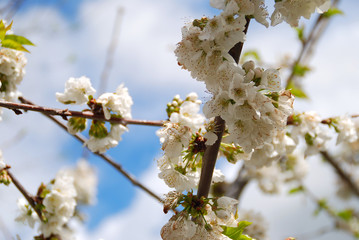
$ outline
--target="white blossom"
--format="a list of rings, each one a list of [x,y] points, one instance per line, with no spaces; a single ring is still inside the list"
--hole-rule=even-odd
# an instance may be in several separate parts
[[[43,233],[45,238],[50,236],[52,234],[57,234],[61,236],[65,224],[67,224],[74,213],[76,205],[76,190],[74,186],[74,179],[68,172],[64,171],[60,171],[56,176],[54,184],[51,187],[50,192],[44,197],[43,204],[46,208],[46,216],[48,220],[46,223],[41,223],[39,230],[42,234]]]
[[[89,78],[83,76],[79,78],[74,78],[72,77],[67,80],[65,84],[65,89],[64,93],[56,93],[56,97],[58,101],[64,104],[78,104],[80,105],[88,102],[89,101],[88,97],[91,95],[95,94],[96,91],[92,86]]]
[[[244,231],[244,234],[246,234],[251,237],[255,239],[262,240],[268,240],[267,231],[269,230],[267,229],[268,223],[260,213],[252,210],[245,210],[241,209],[239,212],[239,216],[237,220],[240,221],[248,221],[252,223],[252,224],[246,227]]]
[[[305,17],[303,18],[309,19],[311,15],[316,10],[321,13],[326,11],[329,9],[331,2],[330,0],[283,0],[279,1],[276,1],[275,6],[274,4],[275,10],[271,17],[271,25],[274,26],[282,22],[283,20],[290,24],[293,27],[297,27],[300,17]]]
[[[93,152],[105,153],[107,150],[114,147],[118,145],[119,141],[123,140],[122,139],[121,137],[124,132],[128,131],[128,128],[120,124],[111,124],[111,129],[107,136],[106,136],[102,138],[98,138],[93,136],[90,136],[89,140],[84,144]]]
[[[32,228],[34,228],[36,222],[39,222],[39,220],[38,216],[34,210],[31,207],[25,198],[20,198],[17,200],[17,204],[19,211],[20,209],[20,213],[15,219],[15,221],[21,222],[21,223],[29,225]]]
[[[97,187],[97,182],[98,182],[95,170],[90,165],[85,159],[80,159],[77,163],[77,164],[76,168],[70,169],[68,171],[70,175],[74,178],[74,185],[77,194],[76,197],[77,202],[84,204],[91,204],[95,203],[96,199]]]
[[[3,155],[1,149],[0,152],[0,171],[4,169],[5,167],[6,169],[6,164],[3,159]]]
[[[17,89],[17,87],[21,82],[25,74],[25,70],[24,68],[27,62],[27,60],[23,52],[5,48],[0,49],[0,84],[0,99],[3,99],[7,101],[16,101],[21,94]]]
[[[357,133],[355,124],[350,117],[346,116],[342,116],[337,119],[337,127],[339,132],[338,135],[337,140],[337,144],[341,143],[342,142],[346,142],[350,143],[354,142],[358,140],[358,133]]]
[[[130,119],[132,118],[131,111],[131,106],[133,105],[133,101],[131,97],[128,92],[128,91],[127,87],[126,89],[122,83],[117,89],[115,93],[105,93],[100,96],[97,100],[97,102],[102,104],[106,120],[111,118],[111,111],[119,115],[123,118]]]

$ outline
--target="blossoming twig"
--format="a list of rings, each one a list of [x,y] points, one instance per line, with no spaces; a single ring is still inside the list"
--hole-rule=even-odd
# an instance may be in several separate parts
[[[216,116],[214,122],[216,129],[215,134],[218,136],[217,140],[214,144],[207,147],[204,154],[203,158],[203,162],[200,179],[198,189],[198,196],[202,196],[207,197],[209,192],[210,186],[212,181],[212,177],[215,165],[217,158],[220,145],[225,127],[225,122],[220,116]],[[242,50],[243,46],[243,42],[239,42],[231,49],[230,49],[229,53],[234,59],[238,64]],[[247,22],[245,26],[244,32],[246,35],[249,25],[249,18],[246,17]]]
[[[97,153],[93,153],[96,155],[100,157],[110,164],[112,166],[128,179],[132,184],[140,188],[146,192],[151,196],[160,202],[163,202],[163,200],[153,192],[149,189],[143,185],[133,176],[124,170],[122,166],[114,161],[111,157],[106,154]],[[45,113],[46,112],[40,112],[44,115],[49,118],[62,128],[67,132],[67,126],[52,116]],[[75,137],[78,140],[83,143],[84,143],[88,140],[80,134],[76,134],[71,136]],[[21,97],[21,101],[25,102],[30,105],[30,104],[34,104],[27,100],[25,98]]]
[[[294,79],[295,75],[294,66],[295,66],[301,63],[305,57],[308,57],[305,55],[310,55],[315,44],[318,40],[327,26],[329,22],[329,18],[324,17],[321,13],[321,15],[319,15],[312,28],[307,39],[304,40],[302,46],[301,50],[297,58],[293,64],[293,67],[291,73],[288,77],[286,81],[286,89],[290,86]],[[338,4],[339,0],[335,0],[332,5],[332,7],[334,7]]]
[[[36,207],[36,203],[33,196],[29,193],[15,177],[7,168],[7,173],[10,177],[12,182],[25,198],[36,213],[41,221],[44,221],[44,219],[40,209]]]
[[[97,120],[106,121],[113,123],[119,123],[123,125],[127,125],[129,124],[136,125],[159,126],[163,126],[164,121],[156,121],[140,120],[126,119],[122,118],[112,117],[108,120],[102,115],[95,114],[89,111],[79,112],[81,111],[73,111],[66,109],[60,109],[44,107],[35,105],[30,102],[22,97],[19,97],[19,100],[23,103],[16,103],[0,100],[0,106],[6,108],[14,110],[17,115],[23,113],[18,109],[29,111],[33,111],[40,112],[46,115],[56,115],[60,116],[65,119],[68,117],[78,117]]]

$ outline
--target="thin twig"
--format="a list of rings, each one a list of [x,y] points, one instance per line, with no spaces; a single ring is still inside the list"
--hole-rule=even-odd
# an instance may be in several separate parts
[[[321,151],[320,153],[335,170],[336,172],[339,176],[347,185],[355,195],[359,197],[359,187],[353,180],[341,167],[335,159],[326,151]]]
[[[112,166],[126,178],[134,185],[138,187],[146,192],[151,196],[160,202],[163,202],[163,200],[153,192],[142,184],[133,176],[129,173],[124,170],[122,166],[114,161],[111,157],[106,154],[98,153],[93,153],[96,155],[100,157]],[[53,121],[63,129],[67,132],[67,126],[52,116],[45,113],[41,113]],[[76,135],[71,135],[79,141],[84,144],[87,140],[86,138],[79,134],[74,134]],[[22,101],[27,102],[29,105],[31,102],[22,97]]]
[[[35,200],[34,199],[34,198],[22,185],[8,169],[7,168],[7,173],[11,179],[12,182],[25,198],[36,213],[41,221],[44,221],[44,219],[41,211],[39,207],[38,209],[36,206],[37,205]]]
[[[286,81],[286,90],[291,85],[294,80],[295,76],[295,74],[294,67],[299,64],[304,60],[302,59],[308,59],[309,56],[312,52],[313,48],[319,39],[322,35],[325,29],[328,25],[329,21],[330,18],[323,17],[322,13],[321,15],[319,15],[312,28],[306,40],[303,42],[302,47],[299,54],[293,64],[291,73],[288,77]],[[334,0],[332,7],[334,7],[338,4],[339,0]]]
[[[225,127],[225,122],[220,116],[216,116],[214,121],[215,127],[215,133],[217,136],[217,140],[214,144],[207,147],[204,153],[200,179],[198,189],[197,195],[200,197],[208,197],[209,192],[212,180],[213,173],[217,158],[219,150],[220,145]],[[239,42],[228,52],[234,59],[236,63],[238,63],[243,47],[243,42]],[[247,22],[245,28],[244,33],[246,33],[248,29],[250,20],[246,18]]]
[[[23,97],[19,97],[19,100],[23,103],[16,103],[0,100],[0,107],[11,109],[16,111],[15,114],[21,114],[22,112],[18,110],[20,110],[40,112],[46,115],[56,115],[60,116],[65,119],[68,117],[78,117],[97,120],[109,122],[114,123],[118,123],[124,125],[129,125],[127,124],[135,125],[158,126],[163,126],[164,121],[137,120],[133,119],[126,119],[122,118],[112,117],[108,120],[103,116],[105,115],[95,114],[89,111],[74,111],[66,109],[59,109],[39,106],[33,104],[29,101],[24,99]]]
[[[117,45],[119,36],[120,28],[124,11],[123,7],[118,7],[114,24],[114,26],[112,34],[111,41],[108,47],[105,65],[101,75],[100,82],[99,92],[104,92],[107,86],[108,77],[113,64],[113,59]]]

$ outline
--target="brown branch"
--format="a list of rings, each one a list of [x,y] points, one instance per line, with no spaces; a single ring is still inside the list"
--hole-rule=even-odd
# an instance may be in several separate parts
[[[100,82],[99,92],[101,92],[105,91],[107,84],[109,73],[112,67],[113,63],[113,59],[117,45],[119,36],[120,25],[122,21],[121,22],[124,13],[124,9],[122,7],[118,7],[115,20],[114,26],[110,43],[108,47],[105,65],[101,75]]]
[[[202,164],[201,174],[198,189],[197,195],[200,197],[208,197],[209,192],[212,180],[213,173],[217,158],[219,150],[220,145],[225,127],[225,122],[220,116],[216,116],[214,121],[215,127],[215,133],[217,136],[217,140],[214,144],[207,147],[204,153]],[[228,52],[234,59],[236,63],[238,63],[243,47],[243,42],[239,42]],[[245,26],[244,33],[247,33],[250,21],[249,18],[246,18],[247,22]]]
[[[197,195],[200,197],[208,197],[208,195],[212,179],[212,177],[220,145],[225,127],[225,122],[221,117],[217,116],[214,121],[215,127],[215,133],[217,136],[217,141],[212,145],[208,147],[207,148],[204,153],[200,179],[199,184],[198,191]]]
[[[347,185],[355,195],[359,197],[359,187],[353,180],[341,167],[338,163],[329,153],[325,151],[321,151],[320,153],[335,170],[336,172],[339,176]]]
[[[226,191],[225,195],[232,198],[237,199],[239,199],[241,195],[241,194],[251,179],[248,175],[248,174],[244,164],[238,173],[237,178],[231,183],[226,187]]]
[[[11,179],[12,182],[25,198],[36,213],[41,221],[45,221],[44,220],[42,213],[40,209],[36,207],[37,204],[34,198],[22,185],[8,169],[6,170],[8,175]]]
[[[40,112],[46,115],[56,115],[60,116],[65,119],[68,117],[78,117],[97,120],[104,121],[126,125],[130,124],[133,125],[159,126],[163,126],[164,121],[156,121],[142,120],[128,119],[113,117],[109,120],[105,119],[104,115],[96,114],[92,112],[88,111],[74,111],[66,109],[60,109],[44,107],[36,105],[27,100],[20,96],[19,99],[22,103],[16,103],[0,100],[0,107],[6,108],[19,111],[19,109],[27,111],[31,111]],[[18,111],[16,114],[20,114]]]
[[[142,184],[133,176],[129,173],[124,170],[122,166],[114,161],[111,157],[106,154],[97,153],[93,153],[96,155],[100,157],[112,166],[126,178],[134,185],[138,187],[146,192],[151,196],[160,202],[163,202],[163,200],[153,192]],[[67,126],[63,123],[56,119],[56,118],[52,116],[42,112],[42,114],[50,119],[58,125],[67,132]],[[82,143],[84,143],[88,140],[80,134],[71,135]],[[23,100],[29,104],[31,103],[30,101],[25,99],[26,98],[22,98],[22,102]]]

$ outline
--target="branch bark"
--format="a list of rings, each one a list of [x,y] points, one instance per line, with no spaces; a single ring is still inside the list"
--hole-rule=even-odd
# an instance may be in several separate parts
[[[34,199],[34,198],[22,185],[12,173],[7,169],[7,171],[6,169],[8,175],[11,179],[12,182],[25,198],[36,213],[41,221],[44,221],[41,210],[35,206],[37,205],[35,200]]]
[[[336,160],[326,151],[321,151],[320,153],[335,170],[336,172],[339,176],[347,185],[356,196],[359,197],[359,187],[348,174],[344,171]]]
[[[214,144],[207,147],[203,156],[201,173],[198,190],[197,195],[200,197],[208,197],[214,169],[218,155],[220,145],[225,127],[225,122],[220,116],[216,116],[214,121],[216,130],[215,133],[217,136],[217,140]],[[238,64],[243,47],[243,42],[239,42],[228,52],[234,59]],[[246,34],[249,26],[250,19],[246,18],[247,21],[244,32]]]
[[[93,153],[98,156],[104,160],[112,166],[126,178],[134,185],[138,187],[160,202],[162,203],[164,201],[152,191],[142,184],[133,176],[125,170],[123,168],[120,164],[115,162],[109,155],[105,154],[97,153]],[[67,132],[67,126],[63,123],[58,120],[54,117],[43,112],[42,113],[42,114],[50,119]],[[82,143],[84,143],[88,140],[86,138],[79,134],[77,134],[72,136]],[[32,102],[22,97],[21,100],[22,101],[26,102],[28,104],[33,104]]]
[[[27,100],[20,96],[19,99],[23,103],[16,103],[0,100],[0,107],[2,107],[14,110],[16,114],[21,114],[22,112],[18,110],[20,110],[40,112],[46,115],[57,115],[67,120],[67,117],[79,117],[83,118],[103,121],[125,125],[125,126],[130,124],[133,125],[159,126],[163,126],[164,121],[158,121],[140,120],[128,119],[113,117],[109,120],[105,119],[104,115],[95,114],[89,111],[74,111],[66,109],[60,109],[44,107],[32,104],[31,102]]]

